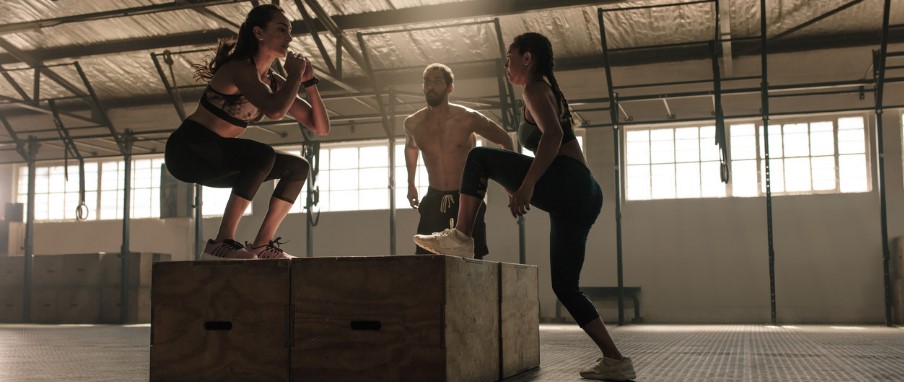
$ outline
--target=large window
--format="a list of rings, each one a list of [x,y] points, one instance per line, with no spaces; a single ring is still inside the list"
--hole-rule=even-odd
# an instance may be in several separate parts
[[[320,192],[318,208],[322,211],[341,211],[389,209],[388,191],[389,165],[388,141],[383,140],[336,144],[323,144],[320,149],[320,170],[317,181]],[[403,143],[398,143],[395,148],[395,177],[396,181],[395,200],[397,210],[409,208],[407,197],[408,188]],[[419,155],[415,178],[415,182],[420,198],[426,194],[429,184],[429,180],[423,160],[423,155]],[[307,185],[290,212],[297,213],[303,211],[307,190]],[[483,146],[488,143],[478,136],[476,146]],[[583,136],[577,135],[578,142],[583,146]],[[530,151],[525,150],[525,154],[532,155]]]
[[[720,179],[719,147],[715,145],[715,126],[698,127],[664,128],[637,130],[629,130],[626,134],[626,172],[627,199],[632,200],[714,197],[726,196],[726,188]]]
[[[377,140],[338,144],[323,144],[320,149],[318,182],[319,192],[319,202],[316,208],[322,211],[343,211],[389,209],[389,149],[387,140]],[[404,144],[395,144],[395,172],[396,184],[395,201],[397,209],[407,208],[407,173],[404,156]],[[420,155],[415,180],[420,197],[426,193],[428,184],[427,174]],[[290,212],[303,212],[307,190],[306,185]]]
[[[866,135],[863,117],[847,117],[811,122],[800,122],[769,125],[770,177],[772,192],[776,194],[798,194],[844,192],[864,192],[869,190],[868,167],[866,152]],[[765,194],[765,151],[764,130],[762,126],[756,126],[756,132],[753,124],[731,125],[732,170],[734,174],[733,195],[738,196],[753,196]]]
[[[715,130],[714,126],[669,128],[633,129],[626,132],[627,200],[636,200],[733,196],[738,197],[761,196],[765,194],[765,139],[763,126],[751,123],[729,125],[728,143],[731,161],[731,180],[729,184],[720,183],[719,151],[714,139]],[[863,117],[842,117],[774,124],[769,127],[771,191],[776,195],[849,192],[864,192],[869,190],[866,134]]]
[[[62,165],[35,167],[35,221],[70,220],[76,219],[76,209],[79,204],[79,173],[77,165],[68,165],[68,180],[66,176],[66,167]],[[124,161],[85,161],[85,204],[87,208],[86,220],[123,219],[124,184],[125,174]],[[146,218],[159,217],[160,171],[163,161],[163,157],[133,159],[131,206],[130,218]],[[26,204],[28,191],[28,166],[20,166],[18,173],[17,202]]]
[[[202,186],[202,215],[206,217],[222,216],[232,192],[232,188],[217,188]],[[253,212],[253,205],[250,203],[244,212],[244,215],[251,215]]]

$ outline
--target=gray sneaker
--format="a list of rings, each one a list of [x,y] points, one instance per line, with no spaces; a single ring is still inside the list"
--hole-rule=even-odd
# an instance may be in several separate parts
[[[619,360],[603,357],[597,360],[597,364],[591,367],[586,368],[580,371],[580,375],[584,378],[588,379],[612,381],[626,381],[635,379],[636,375],[631,358],[625,357]]]
[[[436,254],[459,256],[466,258],[474,258],[474,240],[455,228],[450,228],[440,232],[435,232],[429,235],[414,235],[413,239],[416,244],[423,248]]]
[[[248,252],[243,245],[234,240],[228,239],[216,242],[211,239],[207,243],[201,255],[201,260],[250,260],[256,258],[255,254]]]

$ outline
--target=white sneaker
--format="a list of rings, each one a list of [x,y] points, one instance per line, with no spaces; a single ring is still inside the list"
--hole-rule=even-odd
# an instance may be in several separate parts
[[[455,228],[450,228],[440,232],[435,232],[429,235],[414,235],[413,239],[416,244],[423,248],[436,254],[459,256],[466,258],[474,258],[474,240]]]
[[[619,360],[603,357],[597,360],[597,364],[591,367],[586,368],[580,371],[580,375],[584,378],[597,380],[616,381],[626,381],[635,379],[636,375],[631,358],[625,357]]]

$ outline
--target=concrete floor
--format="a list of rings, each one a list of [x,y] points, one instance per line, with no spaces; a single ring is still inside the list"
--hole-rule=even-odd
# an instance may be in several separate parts
[[[633,358],[638,376],[637,381],[746,381],[755,382],[778,381],[904,381],[904,328],[870,327],[723,325],[634,325],[611,328],[613,336],[623,353]],[[148,381],[149,326],[59,325],[0,325],[0,381]],[[541,367],[510,378],[505,381],[581,381],[578,370],[593,363],[598,355],[591,341],[574,325],[545,325],[541,326]]]

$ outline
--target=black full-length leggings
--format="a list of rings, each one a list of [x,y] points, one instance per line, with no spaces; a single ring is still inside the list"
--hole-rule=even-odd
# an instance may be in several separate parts
[[[550,265],[553,292],[581,327],[599,317],[597,310],[579,289],[579,279],[585,255],[587,237],[591,228],[600,212],[603,201],[602,190],[590,171],[585,165],[576,159],[558,155],[534,187],[531,204],[550,214]],[[479,147],[471,150],[465,164],[461,185],[460,193],[483,199],[487,186],[487,179],[492,179],[511,192],[518,191],[534,158],[509,151],[492,148]]]
[[[232,193],[246,200],[252,200],[262,183],[269,180],[280,179],[273,193],[273,197],[289,202],[294,203],[305,183],[310,167],[306,160],[297,156],[277,152],[269,145],[251,140],[235,138],[225,138],[220,136],[193,120],[186,119],[178,129],[171,134],[166,143],[165,160],[167,168],[174,177],[184,182],[201,184],[209,187],[232,188]]]

